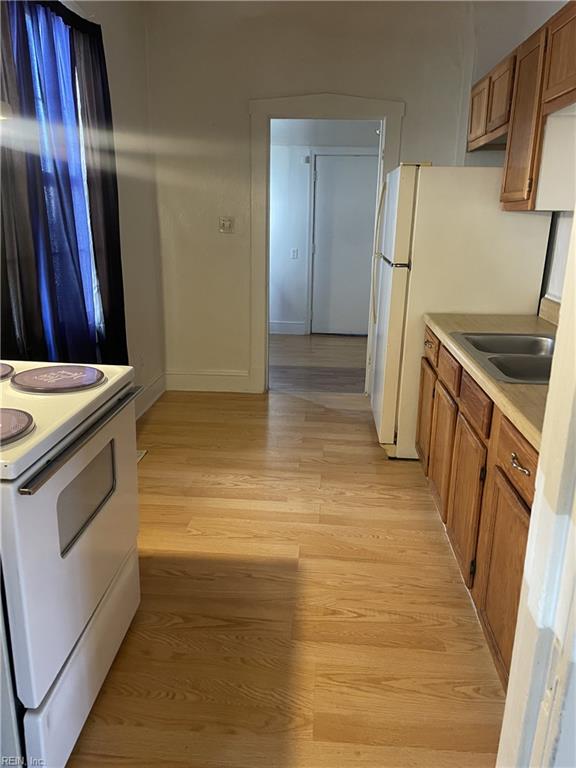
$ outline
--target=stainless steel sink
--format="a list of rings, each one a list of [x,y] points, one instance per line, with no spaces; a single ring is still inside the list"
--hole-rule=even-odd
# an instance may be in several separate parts
[[[454,333],[452,335],[482,367],[489,375],[498,380],[513,383],[545,384],[549,382],[552,358],[555,342],[553,335],[537,334],[505,334],[483,333],[476,334]]]
[[[553,355],[555,341],[554,337],[539,335],[517,334],[485,334],[461,334],[469,343],[478,350],[486,353],[534,355]]]
[[[547,383],[550,378],[550,374],[552,357],[549,355],[535,354],[537,355],[498,355],[489,357],[490,363],[496,367],[501,373],[509,379],[532,383]]]

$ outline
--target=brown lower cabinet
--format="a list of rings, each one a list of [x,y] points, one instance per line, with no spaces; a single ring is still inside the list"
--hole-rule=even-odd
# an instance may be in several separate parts
[[[434,392],[434,404],[431,429],[429,466],[428,467],[428,475],[431,487],[437,498],[441,519],[446,522],[450,474],[452,459],[454,436],[457,414],[457,407],[455,402],[444,385],[438,380],[435,385]]]
[[[418,422],[416,441],[416,448],[422,462],[424,473],[428,475],[431,430],[434,398],[434,389],[437,377],[434,370],[426,358],[423,357],[421,361],[420,395],[419,399]]]
[[[496,466],[493,482],[489,491],[489,497],[484,505],[482,524],[483,533],[478,555],[479,566],[473,594],[484,629],[503,683],[507,684],[511,661],[526,550],[530,511],[501,470]]]
[[[484,483],[486,472],[487,449],[461,412],[459,413],[456,425],[452,463],[446,528],[467,587],[472,586],[476,565],[476,548]]]
[[[422,361],[417,433],[418,450],[441,516],[443,520],[465,583],[471,591],[490,648],[504,686],[508,680],[522,579],[529,523],[529,505],[533,500],[538,453],[508,419],[494,405],[489,397],[464,369],[457,381],[450,373],[458,361],[447,367],[439,363],[450,354],[438,340],[439,353],[434,364],[430,359]],[[427,339],[433,332],[427,328]]]

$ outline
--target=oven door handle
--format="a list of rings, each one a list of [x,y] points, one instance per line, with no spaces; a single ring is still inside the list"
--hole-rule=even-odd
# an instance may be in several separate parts
[[[131,402],[135,399],[143,387],[134,387],[120,400],[85,432],[34,475],[22,486],[18,490],[19,495],[31,496],[37,493],[62,467],[66,463]]]

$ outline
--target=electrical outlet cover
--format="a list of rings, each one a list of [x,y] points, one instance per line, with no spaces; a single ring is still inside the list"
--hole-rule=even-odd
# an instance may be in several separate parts
[[[234,217],[228,216],[220,216],[219,219],[219,232],[223,234],[230,234],[234,233],[234,226],[235,224]]]

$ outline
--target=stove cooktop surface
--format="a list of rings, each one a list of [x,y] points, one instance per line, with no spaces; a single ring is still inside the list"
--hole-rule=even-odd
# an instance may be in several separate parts
[[[0,442],[0,478],[2,482],[16,479],[35,465],[48,453],[57,450],[56,446],[61,443],[62,447],[82,432],[84,422],[92,423],[97,413],[120,396],[133,384],[134,374],[133,368],[126,366],[61,364],[38,361],[4,360],[1,365],[13,368],[13,375],[0,380],[0,408],[23,412],[31,417],[33,425],[7,441]]]
[[[104,373],[97,368],[84,365],[55,365],[28,369],[14,375],[11,380],[11,384],[18,389],[26,392],[39,393],[65,393],[93,388],[102,384],[105,379]]]

